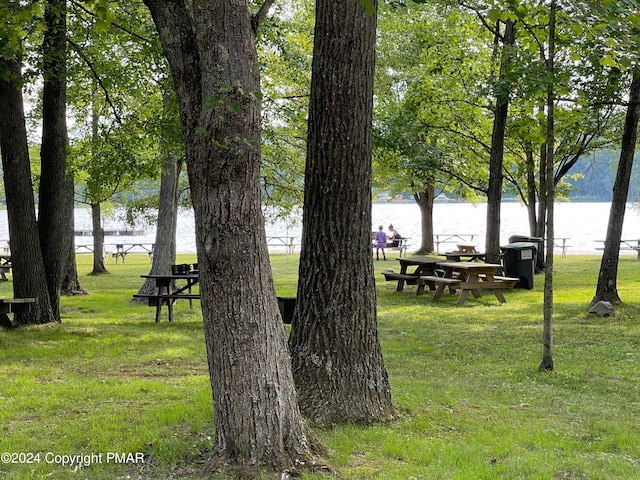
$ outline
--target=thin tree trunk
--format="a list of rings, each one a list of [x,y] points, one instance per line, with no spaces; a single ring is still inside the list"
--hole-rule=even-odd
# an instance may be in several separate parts
[[[640,71],[636,70],[630,87],[629,100],[624,127],[620,156],[614,187],[608,225],[603,254],[600,267],[595,295],[591,302],[591,306],[601,300],[616,303],[621,301],[617,291],[617,279],[620,241],[622,237],[622,230],[635,152],[637,137],[637,132],[640,114]]]
[[[166,159],[165,166],[161,179],[157,225],[153,259],[150,274],[166,275],[171,273],[171,265],[175,264],[176,254],[176,237],[178,206],[178,183],[181,167],[181,163],[175,154],[168,154]],[[155,279],[145,279],[137,294],[153,294],[155,290]]]
[[[91,204],[92,224],[93,246],[93,269],[91,273],[94,275],[108,273],[104,263],[104,230],[102,226],[101,211],[101,204],[98,202]]]
[[[546,142],[547,152],[546,156],[545,195],[547,208],[546,239],[546,252],[543,313],[544,318],[543,333],[543,353],[542,360],[539,366],[539,371],[550,371],[554,370],[553,347],[553,313],[554,309],[553,274],[554,259],[553,255],[554,233],[554,203],[555,197],[554,164],[555,135],[554,112],[555,99],[554,82],[555,40],[556,0],[552,0],[550,8],[549,33],[549,54],[546,64],[548,80],[547,99],[547,129]]]
[[[61,295],[85,295],[89,293],[81,286],[78,276],[75,247],[74,222],[74,208],[75,204],[74,191],[74,185],[73,180],[69,178],[65,183],[65,189],[64,193],[66,201],[65,211],[69,219],[67,226],[69,233],[70,240],[67,249],[67,260],[65,264],[65,270],[63,274],[61,290]]]
[[[509,70],[513,55],[511,51],[515,43],[515,26],[513,21],[507,20],[505,24],[505,31],[503,37],[503,52],[501,58],[500,70],[496,90],[496,104],[495,108],[491,144],[489,175],[489,181],[487,193],[487,227],[485,245],[487,256],[487,262],[494,263],[500,263],[500,211],[502,194],[504,145],[510,93]]]

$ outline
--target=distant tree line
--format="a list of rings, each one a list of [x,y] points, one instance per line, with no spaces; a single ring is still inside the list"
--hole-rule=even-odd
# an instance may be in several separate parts
[[[591,157],[584,157],[580,159],[574,168],[574,173],[579,174],[566,179],[572,188],[569,195],[572,200],[599,201],[606,202],[612,200],[612,192],[616,174],[616,169],[619,158],[619,152],[611,150],[601,150]],[[640,193],[639,187],[640,181],[638,169],[634,167],[629,193],[629,200],[637,200]],[[633,164],[638,164],[639,160],[636,158]]]

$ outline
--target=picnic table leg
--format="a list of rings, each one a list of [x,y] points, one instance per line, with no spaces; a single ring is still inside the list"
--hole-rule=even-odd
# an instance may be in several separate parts
[[[188,292],[190,296],[192,293],[192,282],[189,280],[187,280],[189,286],[188,288]],[[193,310],[193,301],[190,297],[189,300],[190,309]]]
[[[506,303],[506,299],[500,289],[496,288],[497,289],[493,289],[493,291],[496,297],[500,303]]]
[[[162,299],[158,299],[157,301],[156,308],[155,323],[159,323],[161,314],[162,305],[163,301]]]
[[[459,306],[463,305],[465,302],[470,290],[466,289],[462,289],[459,297],[456,303]]]
[[[168,314],[168,321],[171,322],[173,321],[173,305],[174,301],[171,299],[170,298],[167,302]]]
[[[168,317],[170,322],[173,318],[171,304],[171,300],[169,299],[158,298],[156,306],[156,316],[155,321],[159,324],[163,305],[166,304],[168,309]],[[160,279],[156,279],[156,285],[157,295],[161,296],[170,294],[170,280]]]
[[[437,300],[437,299],[441,298],[445,290],[446,286],[444,283],[439,283],[435,292],[434,297],[433,295],[433,300]]]
[[[11,328],[15,327],[14,326],[11,320],[7,314],[8,313],[1,313],[0,316],[0,327]]]

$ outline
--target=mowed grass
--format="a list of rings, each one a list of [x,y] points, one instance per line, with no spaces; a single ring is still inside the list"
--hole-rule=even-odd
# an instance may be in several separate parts
[[[385,282],[380,270],[399,267],[395,259],[375,263],[380,336],[398,415],[393,422],[367,427],[349,425],[315,430],[333,452],[324,459],[334,468],[332,474],[307,474],[304,478],[371,479],[640,479],[640,297],[640,263],[632,256],[621,256],[618,289],[625,304],[616,307],[614,318],[588,314],[588,305],[594,293],[600,262],[598,256],[572,256],[555,261],[554,355],[556,371],[542,374],[537,370],[542,354],[542,274],[535,277],[535,289],[506,292],[507,304],[501,304],[490,294],[457,308],[454,296],[433,303],[429,295],[417,297],[413,286],[395,293],[395,282]],[[212,406],[200,314],[185,302],[176,304],[176,322],[154,324],[154,309],[129,302],[150,267],[146,256],[129,256],[125,265],[109,264],[110,275],[90,277],[90,257],[79,255],[80,280],[91,296],[63,298],[63,323],[0,332],[0,451],[16,454],[0,467],[0,479],[142,479],[205,478],[201,469],[213,441]],[[272,260],[277,294],[287,296],[296,294],[297,256],[273,255]],[[0,285],[0,295],[11,296],[10,284]],[[180,256],[179,263],[196,261],[193,256]]]

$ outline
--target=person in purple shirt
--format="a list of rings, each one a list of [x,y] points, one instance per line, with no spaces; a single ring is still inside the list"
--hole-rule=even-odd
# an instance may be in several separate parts
[[[387,246],[387,236],[382,225],[379,225],[379,231],[375,234],[376,248],[376,260],[379,260],[379,253],[382,249],[383,260],[386,260],[385,249]]]

